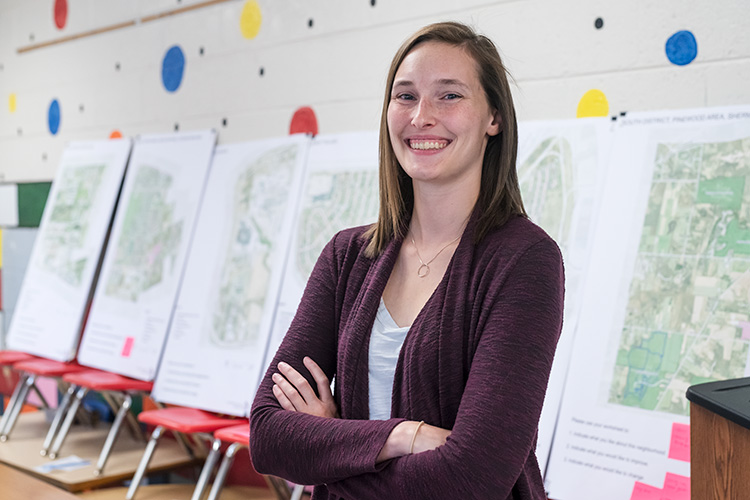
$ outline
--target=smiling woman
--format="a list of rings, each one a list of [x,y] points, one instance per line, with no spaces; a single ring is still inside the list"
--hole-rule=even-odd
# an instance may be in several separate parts
[[[559,248],[543,231],[526,219],[515,169],[517,142],[515,113],[505,70],[493,42],[460,23],[440,23],[424,27],[401,46],[390,67],[381,120],[380,147],[380,213],[376,224],[342,231],[331,240],[320,256],[292,324],[260,386],[251,412],[251,454],[257,470],[315,486],[313,499],[404,499],[467,498],[544,499],[545,492],[534,452],[538,422],[562,320],[563,272]],[[335,394],[329,387],[335,376]]]

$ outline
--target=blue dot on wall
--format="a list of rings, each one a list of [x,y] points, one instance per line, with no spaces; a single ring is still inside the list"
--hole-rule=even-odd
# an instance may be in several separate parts
[[[693,61],[697,55],[697,43],[695,38],[691,31],[683,30],[675,33],[667,40],[665,50],[669,61],[676,65],[684,66]]]
[[[48,113],[48,127],[51,134],[56,135],[59,129],[60,121],[60,108],[59,103],[57,99],[53,99],[49,106]]]
[[[182,81],[184,71],[185,61],[184,53],[178,45],[173,45],[166,53],[162,62],[162,82],[167,91],[174,92],[178,89]]]

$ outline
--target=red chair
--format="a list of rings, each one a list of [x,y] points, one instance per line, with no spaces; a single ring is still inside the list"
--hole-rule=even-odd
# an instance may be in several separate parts
[[[134,475],[126,495],[127,500],[133,499],[142,480],[157,444],[165,430],[170,430],[175,434],[180,442],[184,444],[183,436],[189,434],[209,441],[213,439],[211,434],[221,428],[236,425],[239,420],[235,418],[221,417],[211,413],[191,408],[174,407],[141,412],[138,417],[139,422],[156,426],[152,433],[148,444]],[[191,498],[200,500],[206,487],[205,477],[202,483],[200,479]],[[186,445],[188,453],[194,456],[194,452]],[[215,464],[216,457],[213,458]],[[243,421],[248,425],[247,421]]]
[[[249,423],[222,428],[214,432],[214,438],[211,451],[199,478],[198,484],[206,484],[220,452],[222,442],[231,443],[227,449],[216,476],[207,500],[217,500],[222,491],[227,474],[231,467],[235,456],[238,451],[249,447]],[[302,485],[295,486],[294,492],[290,491],[289,485],[282,479],[272,476],[263,475],[266,481],[279,500],[299,499],[304,489]]]
[[[35,387],[36,377],[46,377],[60,379],[63,375],[86,369],[76,363],[67,363],[41,358],[34,358],[13,363],[13,369],[19,372],[21,376],[10,405],[0,424],[0,441],[7,441],[28,395],[29,388]],[[40,394],[40,398],[46,408],[48,404]],[[61,412],[58,407],[58,414]]]
[[[41,454],[45,456],[48,452],[50,457],[54,459],[58,455],[81,403],[88,391],[95,391],[100,393],[105,401],[112,409],[116,416],[108,434],[103,448],[99,456],[94,474],[100,475],[105,466],[124,419],[128,417],[132,433],[136,438],[141,437],[145,440],[137,422],[129,411],[134,395],[144,395],[149,394],[153,386],[153,382],[138,380],[113,373],[94,369],[65,374],[62,380],[70,385],[46,436]],[[63,413],[67,416],[60,427]],[[53,438],[55,443],[50,448]]]
[[[22,376],[17,382],[13,391],[6,409],[3,413],[3,416],[0,420],[0,441],[4,441],[8,438],[2,439],[5,435],[4,430],[9,421],[11,415],[20,395],[22,388],[26,386],[26,377]],[[36,358],[29,354],[23,352],[10,350],[0,350],[0,366],[11,367],[18,362]],[[40,396],[40,400],[44,402],[43,396],[37,392]]]

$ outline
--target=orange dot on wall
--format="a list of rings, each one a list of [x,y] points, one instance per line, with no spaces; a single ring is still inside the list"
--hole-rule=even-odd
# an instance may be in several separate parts
[[[109,137],[111,139],[116,139],[121,138],[123,137],[121,132],[119,130],[115,130],[113,131],[112,131]]]
[[[290,135],[298,133],[306,133],[311,134],[314,136],[318,134],[318,125],[316,116],[311,107],[300,107],[295,112],[292,118],[289,131]]]
[[[67,19],[68,7],[67,0],[55,0],[54,7],[54,18],[55,24],[58,29],[62,30],[65,26]]]

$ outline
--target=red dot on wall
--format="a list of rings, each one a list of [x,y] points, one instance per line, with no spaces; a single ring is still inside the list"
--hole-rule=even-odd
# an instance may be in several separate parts
[[[59,30],[64,29],[67,19],[68,7],[67,0],[55,0],[54,7],[54,16],[55,24]]]
[[[121,138],[123,137],[121,132],[118,130],[113,130],[110,135],[109,138],[112,139],[116,139]]]
[[[314,136],[318,134],[318,125],[316,116],[311,107],[300,107],[295,112],[292,118],[289,131],[290,135],[298,133],[308,133]]]

